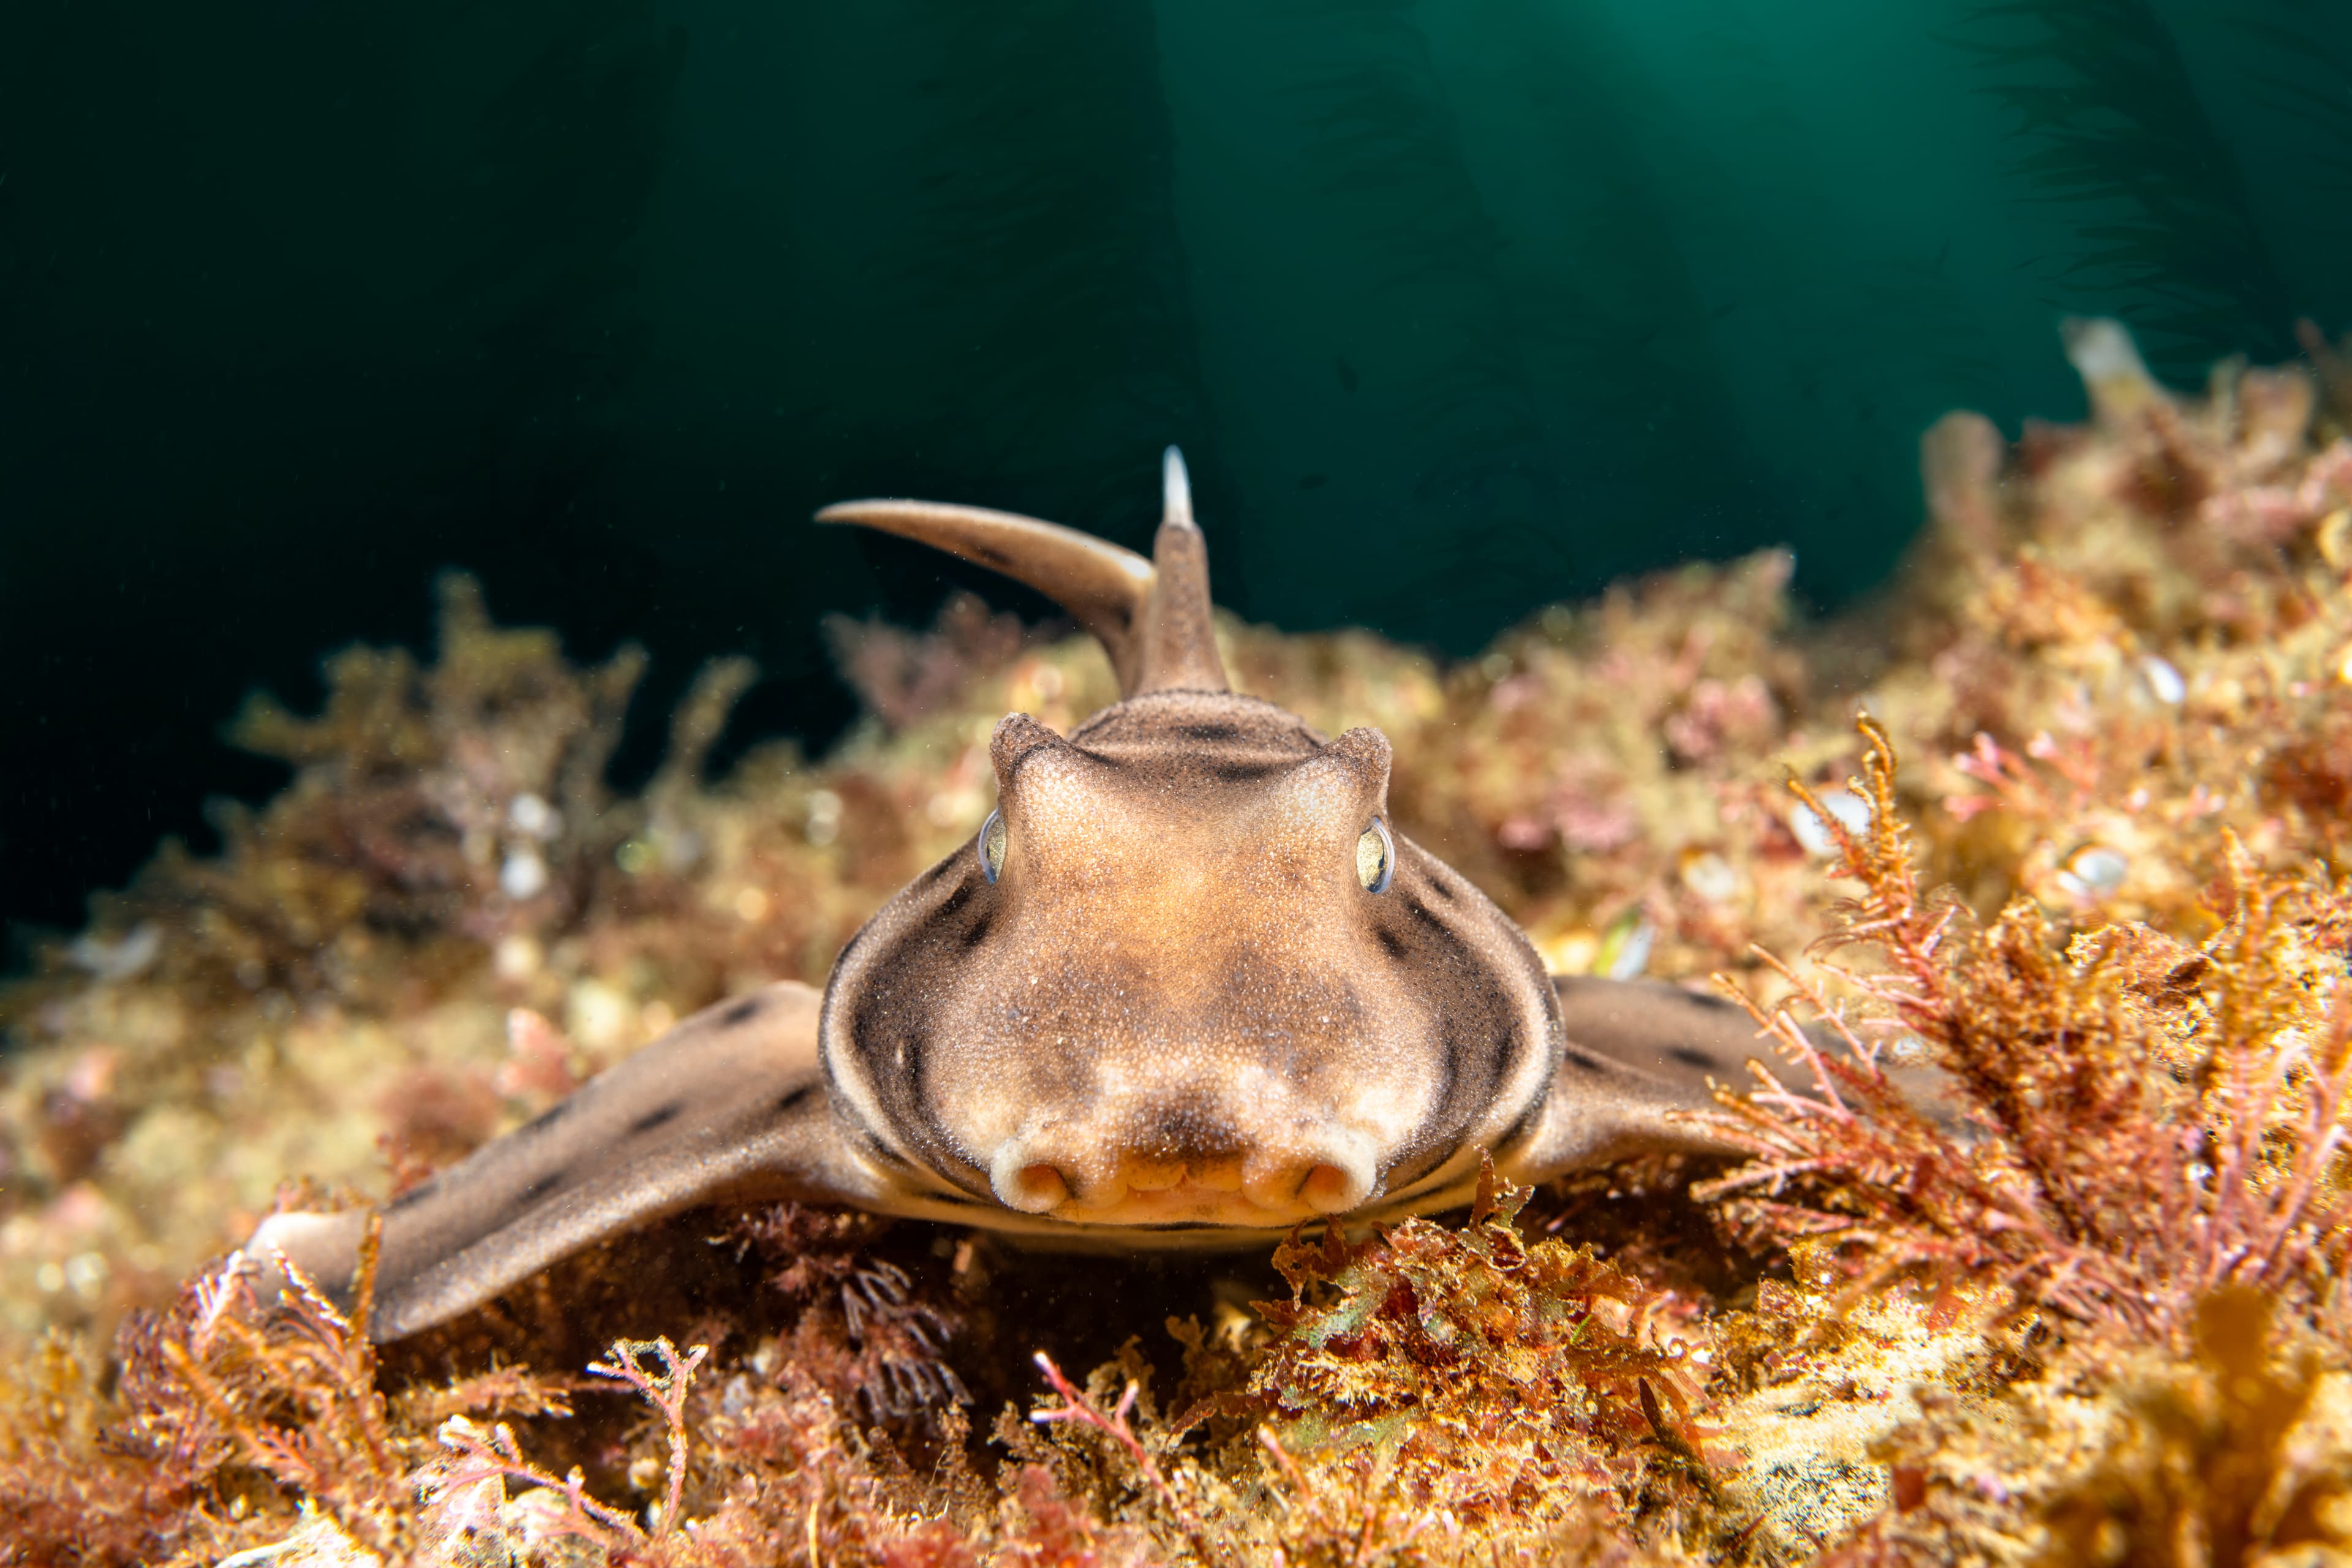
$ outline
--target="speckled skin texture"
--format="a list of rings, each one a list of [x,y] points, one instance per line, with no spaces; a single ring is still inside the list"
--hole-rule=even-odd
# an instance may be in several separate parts
[[[701,1203],[782,1196],[983,1226],[1070,1246],[1259,1246],[1305,1219],[1386,1217],[1466,1202],[1483,1154],[1520,1181],[1697,1137],[1675,1119],[1752,1048],[1746,1016],[1669,987],[1552,978],[1503,911],[1453,869],[1385,827],[1391,744],[1370,728],[1327,739],[1279,707],[1229,691],[1212,633],[1205,550],[1175,454],[1151,562],[1066,529],[1008,514],[915,502],[851,502],[820,514],[923,539],[1055,594],[1106,646],[1125,696],[1064,738],[1018,712],[998,724],[991,746],[1002,824],[929,870],[878,912],[840,954],[824,996],[788,983],[705,1011],[583,1089],[569,1101],[383,1206],[374,1333],[391,1339],[454,1317],[587,1243]],[[274,1215],[252,1242],[335,1287],[348,1286],[367,1214]]]
[[[1082,1224],[1277,1226],[1416,1191],[1447,1176],[1462,1150],[1507,1144],[1553,1075],[1561,1042],[1549,984],[1533,952],[1496,908],[1451,870],[1401,839],[1391,885],[1369,891],[1356,871],[1357,839],[1384,812],[1390,747],[1378,731],[1359,729],[1326,743],[1280,709],[1231,693],[1183,690],[1132,698],[1062,739],[1018,714],[999,724],[992,749],[1007,832],[1002,875],[991,885],[975,853],[945,863],[876,918],[836,965],[824,1019],[825,1065],[839,1104],[878,1139],[875,1158],[958,1197]]]

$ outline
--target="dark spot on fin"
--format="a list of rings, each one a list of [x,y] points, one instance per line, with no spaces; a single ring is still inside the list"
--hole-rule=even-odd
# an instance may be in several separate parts
[[[382,1212],[387,1215],[401,1212],[424,1201],[433,1194],[436,1184],[429,1179],[390,1199],[383,1206]]]
[[[1499,1150],[1509,1149],[1518,1144],[1528,1137],[1547,1110],[1549,1097],[1548,1093],[1539,1095],[1500,1137],[1495,1141],[1494,1148]]]
[[[1676,1046],[1666,1048],[1665,1055],[1675,1061],[1687,1067],[1701,1069],[1712,1068],[1717,1065],[1715,1058],[1705,1051],[1687,1046]]]
[[[559,1169],[530,1183],[518,1193],[510,1206],[517,1211],[527,1208],[563,1184],[569,1178],[569,1169]]]
[[[758,996],[749,996],[732,1005],[720,1014],[718,1021],[722,1027],[739,1026],[757,1016],[763,1009],[764,1000]]]
[[[1238,727],[1228,723],[1209,722],[1176,726],[1175,732],[1189,739],[1207,742],[1224,741],[1237,738],[1240,733]]]
[[[627,1128],[627,1135],[634,1137],[652,1131],[677,1119],[684,1110],[684,1102],[672,1102],[642,1114],[632,1121]]]
[[[573,1099],[567,1098],[542,1112],[516,1131],[518,1136],[542,1132],[567,1115],[572,1110],[575,1102]]]
[[[1227,782],[1244,782],[1261,778],[1279,770],[1279,764],[1240,763],[1224,763],[1213,765],[1209,771],[1215,776]]]
[[[865,1156],[893,1170],[906,1172],[915,1169],[908,1161],[865,1129],[851,1124],[845,1129],[849,1138]]]
[[[790,1090],[779,1099],[773,1108],[774,1113],[779,1115],[792,1112],[808,1101],[816,1093],[816,1086],[813,1084],[803,1084]]]
[[[1571,1047],[1565,1052],[1564,1064],[1574,1068],[1580,1072],[1593,1076],[1607,1076],[1610,1065],[1603,1059],[1590,1053]]]

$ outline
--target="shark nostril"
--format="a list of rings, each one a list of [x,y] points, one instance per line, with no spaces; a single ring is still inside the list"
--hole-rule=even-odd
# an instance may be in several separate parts
[[[1002,1145],[991,1165],[991,1187],[1001,1203],[1019,1212],[1044,1214],[1070,1200],[1072,1185],[1060,1169],[1052,1163],[1032,1160],[1017,1140]]]
[[[1317,1164],[1308,1173],[1300,1189],[1300,1198],[1310,1209],[1322,1214],[1340,1213],[1357,1206],[1369,1194],[1370,1183],[1362,1176],[1327,1161]]]
[[[1015,1174],[1013,1184],[1017,1196],[1013,1199],[1015,1206],[1040,1213],[1066,1200],[1070,1194],[1067,1182],[1055,1167],[1044,1163],[1033,1163],[1022,1167]]]
[[[1377,1177],[1374,1161],[1346,1147],[1327,1143],[1322,1147],[1298,1150],[1287,1159],[1276,1157],[1252,1166],[1243,1186],[1247,1198],[1260,1208],[1295,1216],[1338,1214],[1358,1207],[1370,1197]]]

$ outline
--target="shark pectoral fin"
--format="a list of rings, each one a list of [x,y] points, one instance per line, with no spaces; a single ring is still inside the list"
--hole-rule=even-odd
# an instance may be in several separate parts
[[[1515,1180],[1534,1180],[1644,1152],[1727,1149],[1684,1114],[1713,1106],[1713,1083],[1743,1089],[1752,1082],[1743,1064],[1770,1053],[1753,1020],[1734,1004],[1663,984],[1580,976],[1554,976],[1566,1037],[1566,1054],[1554,1079],[1538,1124],[1507,1161]]]
[[[1685,1109],[1704,1109],[1713,1104],[1712,1089],[1717,1085],[1744,1093],[1758,1087],[1748,1064],[1759,1060],[1801,1097],[1811,1093],[1802,1072],[1795,1073],[1745,1009],[1727,998],[1657,983],[1623,981],[1587,976],[1554,976],[1554,984],[1571,1054],[1580,1047],[1616,1068],[1633,1069],[1654,1098],[1662,1096]],[[1951,1078],[1934,1068],[1887,1062],[1882,1068],[1902,1097],[1949,1136],[1974,1137]],[[1817,1022],[1803,1028],[1814,1046],[1833,1056],[1847,1048],[1832,1027]],[[1688,1141],[1670,1146],[1703,1147]]]
[[[1514,1180],[1528,1183],[1643,1153],[1682,1152],[1733,1152],[1731,1147],[1687,1119],[1685,1113],[1706,1109],[1714,1103],[1706,1085],[1665,1078],[1610,1059],[1582,1047],[1572,1037],[1535,1130],[1497,1162]]]
[[[355,1209],[333,1212],[289,1211],[270,1215],[259,1224],[242,1249],[246,1258],[263,1270],[258,1281],[265,1299],[286,1283],[282,1271],[287,1265],[346,1305],[372,1210]]]
[[[1744,1089],[1752,1082],[1744,1064],[1752,1059],[1774,1060],[1772,1048],[1751,1016],[1727,998],[1658,983],[1614,980],[1591,976],[1553,976],[1568,1043],[1687,1092],[1696,1105],[1709,1102],[1708,1080]]]
[[[763,1110],[737,1123],[614,1152],[586,1173],[567,1173],[542,1193],[524,1192],[471,1241],[454,1251],[412,1246],[399,1232],[400,1215],[388,1213],[372,1325],[374,1339],[388,1342],[426,1329],[479,1305],[573,1252],[683,1211],[712,1204],[799,1199],[822,1202],[866,1197],[864,1177],[848,1159],[814,1071],[795,1084],[762,1086]]]
[[[815,1058],[820,993],[786,982],[704,1010],[587,1084],[551,1110],[383,1205],[372,1329],[377,1340],[397,1339],[471,1309],[577,1248],[704,1203],[760,1196],[861,1199],[871,1182],[841,1144]],[[331,1293],[348,1297],[368,1218],[365,1210],[335,1215],[280,1214],[264,1222],[247,1249],[259,1259],[281,1254]]]

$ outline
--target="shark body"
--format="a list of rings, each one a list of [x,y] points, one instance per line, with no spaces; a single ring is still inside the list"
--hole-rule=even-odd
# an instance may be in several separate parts
[[[919,539],[1031,584],[1062,603],[1109,653],[1123,698],[1063,737],[1019,713],[1001,721],[991,741],[999,805],[971,842],[917,879],[866,924],[839,956],[824,992],[784,981],[698,1013],[540,1117],[375,1210],[273,1215],[247,1247],[348,1291],[373,1211],[382,1218],[372,1331],[392,1340],[455,1317],[585,1245],[698,1205],[793,1198],[1008,1232],[1050,1245],[1121,1248],[1262,1246],[1306,1220],[1375,1220],[1466,1203],[1484,1155],[1522,1183],[1653,1149],[1705,1147],[1705,1133],[1680,1117],[1758,1049],[1752,1021],[1730,1005],[1666,985],[1549,975],[1525,936],[1483,892],[1388,824],[1389,742],[1371,728],[1326,739],[1278,706],[1230,690],[1212,635],[1206,554],[1180,458],[1166,456],[1164,517],[1150,560],[1077,531],[1009,513],[898,500],[843,503],[818,515]]]

